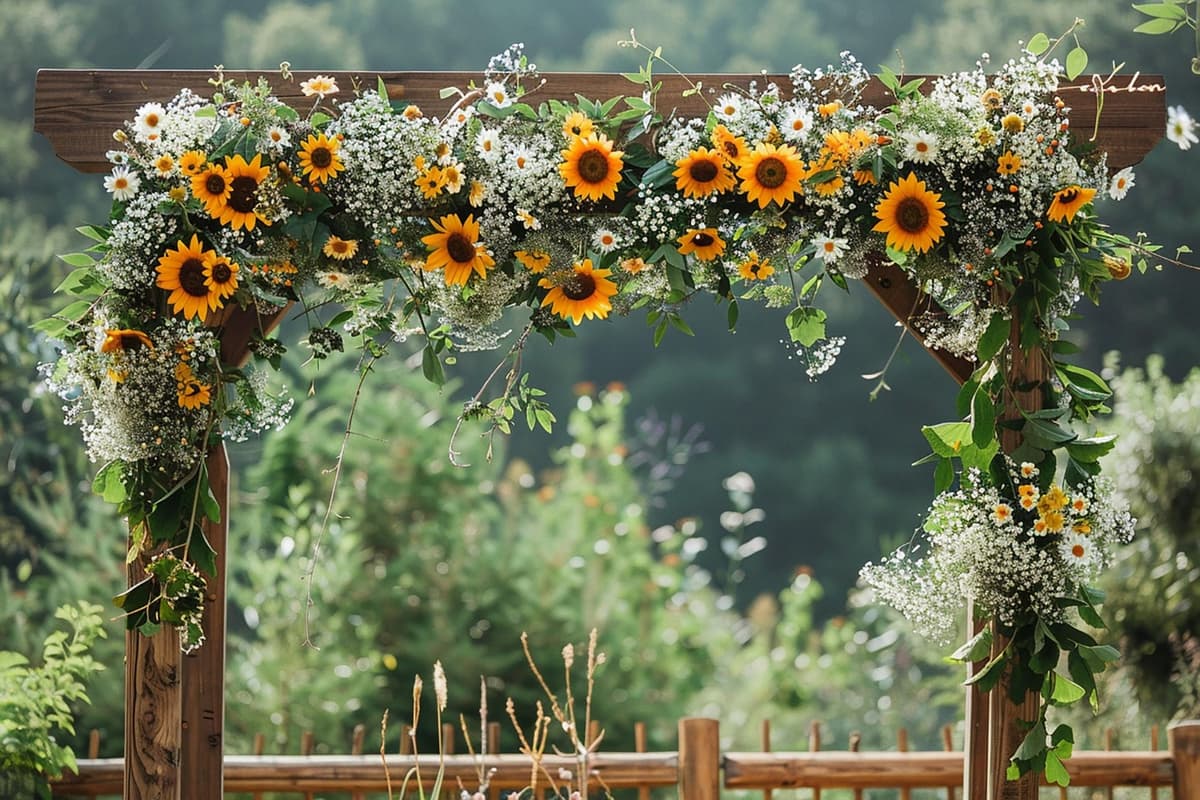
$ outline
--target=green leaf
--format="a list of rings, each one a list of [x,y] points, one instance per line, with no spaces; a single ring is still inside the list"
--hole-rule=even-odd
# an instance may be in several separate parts
[[[940,458],[937,462],[934,475],[934,488],[935,494],[939,494],[950,489],[953,484],[955,475],[952,461],[947,458]]]
[[[670,313],[667,318],[671,325],[686,335],[691,336],[695,336],[694,332],[690,327],[678,314]]]
[[[972,442],[976,447],[985,448],[996,439],[995,424],[995,408],[991,397],[986,388],[981,387],[975,394],[972,403],[971,426]]]
[[[1068,79],[1073,80],[1081,74],[1086,69],[1088,62],[1088,56],[1084,48],[1076,45],[1068,54],[1065,61],[1066,72]]]
[[[1070,777],[1068,772],[1058,754],[1053,751],[1048,751],[1045,756],[1045,763],[1044,772],[1047,783],[1054,784],[1063,787],[1069,786],[1070,781]]]
[[[422,370],[426,379],[438,386],[443,386],[446,380],[442,363],[434,350],[432,345],[426,345],[423,352],[422,359]]]
[[[1181,22],[1187,20],[1187,14],[1182,6],[1173,2],[1160,2],[1162,3],[1144,4],[1133,4],[1132,8],[1143,14],[1151,17],[1176,20]]]
[[[18,667],[29,663],[27,658],[19,653],[8,651],[0,651],[0,674]]]
[[[75,228],[77,232],[95,241],[102,243],[107,243],[108,237],[106,232],[93,226],[88,225]]]
[[[1088,463],[1095,463],[1115,447],[1116,435],[1109,435],[1077,440],[1066,445],[1067,451],[1070,457],[1079,462]]]
[[[968,678],[963,685],[978,685],[981,691],[989,691],[996,687],[1004,673],[1004,669],[1008,661],[1008,649],[1006,648],[994,657],[979,671]]]
[[[387,100],[388,98],[388,94],[386,86],[382,76],[377,76],[377,93],[382,99]]]
[[[984,627],[981,631],[953,652],[948,659],[959,662],[973,662],[982,660],[989,655],[993,641],[993,635],[990,627]]]
[[[1029,761],[1033,760],[1046,751],[1046,730],[1043,722],[1039,720],[1029,731],[1012,757],[1017,761]]]
[[[1026,46],[1026,48],[1031,54],[1036,56],[1040,55],[1047,50],[1050,44],[1049,39],[1046,34],[1039,32],[1032,37]]]
[[[1012,326],[1011,321],[1000,313],[993,314],[985,331],[980,338],[977,348],[978,359],[981,363],[991,361],[999,352],[1008,339]]]
[[[92,483],[92,489],[94,493],[100,496],[108,503],[118,505],[126,499],[126,492],[123,480],[123,463],[119,461],[110,461],[99,470]]]
[[[216,562],[217,554],[205,536],[200,526],[195,526],[193,530],[189,548],[189,556],[191,560],[201,572],[212,577],[216,577]]]
[[[728,330],[734,331],[739,317],[739,308],[736,301],[730,301],[727,312],[727,320]]]
[[[809,347],[825,337],[826,331],[825,325],[827,317],[826,312],[821,309],[810,307],[798,307],[788,314],[786,322],[791,340],[799,343],[805,347]]]
[[[1046,673],[1046,685],[1043,689],[1043,696],[1049,694],[1049,700],[1055,705],[1070,705],[1082,699],[1086,694],[1085,689],[1071,680],[1057,673]]]
[[[1147,21],[1137,26],[1132,30],[1136,33],[1140,33],[1152,35],[1165,34],[1171,33],[1178,28],[1180,23],[1174,22],[1168,19],[1156,18]]]

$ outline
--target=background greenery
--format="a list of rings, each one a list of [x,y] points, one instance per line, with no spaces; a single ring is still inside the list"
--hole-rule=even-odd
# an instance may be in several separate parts
[[[720,713],[725,732],[756,745],[756,720],[774,718],[780,746],[802,747],[809,718],[828,719],[827,740],[840,745],[860,727],[869,736],[864,746],[891,746],[892,729],[909,725],[918,746],[936,748],[938,726],[957,717],[955,681],[884,611],[852,593],[857,567],[909,538],[928,501],[931,476],[907,465],[925,451],[918,427],[953,415],[951,380],[910,341],[887,376],[892,388],[872,404],[862,375],[882,367],[896,335],[892,320],[863,291],[831,302],[831,333],[849,337],[839,365],[818,384],[810,384],[782,341],[782,317],[744,311],[735,336],[724,332],[724,315],[702,305],[689,310],[695,339],[670,334],[656,352],[638,319],[584,325],[578,341],[534,348],[526,360],[564,422],[552,437],[518,433],[489,466],[476,452],[471,470],[451,469],[444,456],[451,419],[465,391],[492,367],[488,357],[462,358],[459,390],[442,394],[422,382],[400,357],[387,362],[369,384],[315,586],[314,638],[321,650],[301,647],[306,562],[323,513],[330,465],[351,392],[348,365],[288,370],[301,399],[295,423],[266,441],[233,452],[238,494],[233,532],[229,707],[230,750],[244,750],[255,731],[271,732],[271,749],[293,749],[300,730],[318,730],[324,747],[344,749],[350,727],[362,721],[373,731],[383,708],[406,707],[412,675],[440,658],[448,670],[456,709],[476,707],[481,673],[490,675],[492,718],[510,693],[527,710],[534,694],[516,642],[528,630],[542,665],[555,663],[561,644],[598,625],[611,659],[600,693],[609,746],[628,745],[635,718],[650,723],[653,744],[670,746],[673,720],[682,713]],[[195,3],[110,1],[0,3],[0,73],[9,89],[0,103],[0,647],[32,654],[53,623],[53,608],[74,598],[113,595],[123,583],[121,524],[87,494],[92,469],[59,409],[37,386],[36,365],[51,358],[51,344],[29,334],[27,324],[46,315],[65,267],[53,255],[79,247],[72,227],[105,218],[107,201],[98,178],[67,168],[31,130],[34,71],[40,67],[480,69],[490,55],[521,40],[543,70],[629,70],[638,59],[614,44],[633,27],[685,71],[782,71],[854,52],[870,69],[883,61],[914,73],[968,68],[985,51],[998,60],[1014,52],[1017,40],[1085,18],[1084,41],[1097,71],[1120,59],[1129,70],[1167,74],[1170,102],[1200,112],[1200,81],[1189,73],[1186,39],[1138,38],[1137,15],[1120,2],[918,0],[881,7],[837,0],[616,0],[610,3],[214,0],[200,14]],[[1176,666],[1165,620],[1176,620],[1176,644],[1196,629],[1196,507],[1190,480],[1200,456],[1190,444],[1196,401],[1174,399],[1168,378],[1181,379],[1200,358],[1193,320],[1195,276],[1174,269],[1135,277],[1108,292],[1103,309],[1083,309],[1084,365],[1100,369],[1104,352],[1118,347],[1132,366],[1160,353],[1148,383],[1120,380],[1126,440],[1148,442],[1154,457],[1127,459],[1130,488],[1149,489],[1137,510],[1150,532],[1116,574],[1111,588],[1133,659],[1114,691],[1128,731],[1145,731],[1144,707],[1153,721],[1165,720],[1190,695],[1182,683],[1173,694],[1162,690]],[[1103,210],[1116,227],[1171,244],[1195,242],[1195,168],[1164,146],[1138,168],[1138,185],[1121,205]],[[107,753],[119,753],[122,637],[117,623],[94,656],[110,668],[94,681],[80,731],[99,726]],[[725,478],[740,469],[754,476],[754,496],[721,490]],[[622,382],[629,389],[575,394],[575,384]]]

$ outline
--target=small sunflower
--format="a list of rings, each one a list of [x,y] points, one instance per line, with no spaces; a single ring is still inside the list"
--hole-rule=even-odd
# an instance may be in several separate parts
[[[843,105],[840,100],[835,100],[828,103],[818,105],[817,109],[819,114],[824,117],[831,117],[836,114],[842,109]]]
[[[161,178],[169,178],[173,173],[176,167],[175,160],[168,154],[164,153],[155,158],[153,164],[156,175]]]
[[[206,262],[212,251],[205,250],[197,235],[193,234],[189,243],[178,241],[176,250],[170,250],[160,258],[156,269],[157,273],[156,286],[170,292],[168,300],[173,312],[183,314],[187,319],[198,318],[204,322],[210,308],[215,308],[218,302],[217,298],[207,285]]]
[[[551,262],[551,257],[549,253],[541,250],[534,250],[530,251],[520,250],[515,252],[514,255],[519,262],[528,269],[531,274],[539,274],[544,272]]]
[[[594,126],[593,122],[587,115],[580,111],[573,111],[565,118],[562,129],[564,135],[568,141],[578,138],[584,138],[594,133]]]
[[[487,185],[475,179],[471,184],[468,194],[468,201],[472,207],[479,207],[483,202],[487,193]]]
[[[738,170],[738,176],[741,180],[740,190],[751,201],[757,201],[761,209],[773,202],[781,206],[793,200],[796,195],[803,192],[802,182],[805,175],[804,162],[793,148],[787,145],[778,146],[767,144],[760,144],[746,156]]]
[[[1009,113],[1002,118],[1001,125],[1004,130],[1010,133],[1019,133],[1023,131],[1025,127],[1025,120],[1019,115],[1015,113]]]
[[[238,286],[239,265],[231,261],[226,257],[211,251],[205,257],[204,284],[208,289],[210,297],[215,297],[217,305],[213,306],[214,310],[235,293]]]
[[[1011,175],[1019,171],[1022,165],[1022,159],[1009,150],[998,158],[997,172],[1001,175]]]
[[[684,157],[676,161],[676,170],[672,173],[676,179],[676,188],[687,197],[698,198],[727,191],[735,186],[735,178],[724,162],[720,152],[702,147],[690,152]]]
[[[761,258],[756,251],[752,251],[738,266],[738,271],[742,278],[749,281],[760,280],[766,280],[776,271],[768,259]]]
[[[340,143],[336,137],[332,139],[327,138],[324,133],[310,135],[303,143],[298,157],[302,172],[311,182],[324,184],[345,168],[338,154]]]
[[[201,167],[199,172],[191,177],[191,186],[193,195],[201,201],[210,216],[219,217],[232,193],[232,185],[223,167],[217,164],[210,164]]]
[[[613,200],[621,175],[623,151],[613,151],[611,142],[603,135],[594,134],[572,140],[567,150],[562,151],[563,161],[558,167],[567,187],[572,188],[576,198],[598,200],[603,196]]]
[[[141,331],[132,329],[111,329],[105,331],[105,337],[100,348],[100,353],[113,353],[127,351],[144,347],[154,350],[153,344],[147,335]]]
[[[724,126],[719,124],[712,130],[711,139],[717,150],[728,163],[735,167],[739,166],[750,150],[744,138],[735,135]]]
[[[1047,213],[1047,218],[1052,221],[1070,223],[1081,208],[1091,202],[1097,190],[1091,188],[1084,188],[1077,185],[1071,185],[1056,192]]]
[[[257,154],[248,163],[240,153],[226,158],[225,176],[231,189],[218,217],[220,222],[230,226],[235,230],[241,229],[252,230],[259,221],[266,226],[271,224],[259,207],[259,187],[270,173],[270,167],[261,165],[261,154]]]
[[[353,239],[343,239],[335,235],[330,235],[326,241],[322,249],[323,254],[332,259],[339,261],[347,261],[353,258],[357,254],[359,244],[357,240]]]
[[[691,229],[678,239],[679,245],[677,249],[683,256],[691,254],[702,261],[710,261],[721,255],[725,248],[725,243],[720,237],[715,228],[706,228],[702,229]]]
[[[886,234],[888,246],[901,250],[915,249],[925,253],[942,237],[946,223],[945,215],[941,210],[945,205],[939,195],[926,189],[925,183],[917,179],[911,171],[906,177],[898,182],[892,182],[884,197],[875,208],[875,216],[879,221],[872,230]]]
[[[429,199],[437,198],[443,191],[447,182],[443,169],[435,166],[423,170],[414,181],[416,185],[420,190],[424,198]]]
[[[180,157],[179,162],[179,166],[182,173],[190,178],[193,178],[201,173],[204,169],[207,162],[206,154],[202,151],[196,150],[191,150],[183,153]]]
[[[198,380],[187,363],[181,363],[176,367],[175,374],[177,386],[177,399],[179,406],[188,409],[195,410],[211,403],[211,387]]]
[[[470,214],[464,222],[456,215],[445,215],[438,221],[430,220],[437,232],[422,237],[423,243],[431,250],[423,265],[425,270],[431,271],[445,267],[445,284],[450,285],[465,285],[473,272],[484,278],[488,269],[494,266],[494,260],[478,240],[479,224]]]
[[[550,306],[550,310],[564,319],[569,318],[578,325],[584,317],[602,319],[608,315],[612,308],[610,298],[617,293],[617,285],[607,278],[612,270],[594,268],[590,258],[574,263],[572,270],[564,275],[542,278],[538,286],[549,290],[541,305]]]
[[[640,257],[630,257],[619,262],[619,266],[625,271],[631,274],[636,274],[648,268],[650,265],[646,263],[644,259]]]
[[[993,112],[1000,110],[1003,104],[1003,95],[997,90],[993,88],[989,88],[982,93],[980,100],[985,110]]]

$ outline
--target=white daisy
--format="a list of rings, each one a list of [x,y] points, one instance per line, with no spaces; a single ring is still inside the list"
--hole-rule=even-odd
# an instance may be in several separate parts
[[[821,259],[827,265],[835,262],[848,250],[848,239],[840,237],[831,237],[820,235],[813,238],[813,243],[816,248],[816,257]]]
[[[1196,122],[1182,106],[1173,106],[1168,109],[1168,115],[1166,136],[1172,142],[1178,145],[1181,150],[1188,150],[1192,144],[1199,141],[1195,132]]]
[[[783,137],[787,140],[797,142],[803,141],[808,135],[813,123],[812,111],[802,106],[796,105],[791,108],[783,119],[781,129]]]
[[[136,195],[140,187],[140,181],[136,174],[131,173],[127,166],[118,166],[113,169],[112,174],[104,178],[105,189],[113,195],[114,199],[122,202],[130,200]]]
[[[1108,192],[1110,197],[1115,200],[1123,200],[1129,189],[1135,185],[1135,176],[1131,167],[1125,167],[1113,176]]]
[[[135,117],[135,126],[138,134],[143,137],[148,137],[152,134],[159,134],[167,112],[161,104],[152,102],[143,105],[137,109]]]
[[[300,86],[303,94],[307,97],[316,96],[320,99],[324,99],[328,95],[337,93],[339,90],[337,86],[336,81],[332,76],[317,75],[312,78],[301,83]]]
[[[1032,100],[1024,100],[1021,105],[1021,113],[1026,121],[1032,120],[1038,113],[1038,105]]]
[[[931,163],[935,161],[939,152],[937,134],[923,131],[904,133],[903,137],[905,141],[904,156],[907,160],[918,163]]]
[[[115,165],[124,165],[129,163],[129,155],[127,151],[123,150],[110,150],[106,152],[106,160]]]
[[[1067,563],[1085,568],[1093,565],[1096,557],[1096,552],[1092,542],[1089,537],[1072,532],[1064,535],[1060,545],[1060,552]]]
[[[510,157],[510,162],[519,172],[524,172],[530,168],[534,161],[536,154],[532,148],[525,144],[517,144],[512,150]]]
[[[269,150],[281,151],[291,144],[290,134],[282,126],[272,126],[267,129],[264,139],[264,143]]]
[[[497,82],[488,83],[484,90],[484,98],[488,103],[496,108],[504,108],[512,104],[512,99],[503,83]]]
[[[445,191],[451,194],[458,193],[464,185],[465,181],[465,170],[464,165],[460,162],[455,162],[445,166],[443,170],[443,176],[446,182],[444,187]]]
[[[344,289],[348,288],[352,280],[348,274],[338,271],[329,271],[320,273],[316,276],[318,283],[325,288],[331,288]]]
[[[741,96],[733,93],[728,93],[719,97],[713,107],[713,111],[718,118],[724,121],[733,121],[740,117],[743,106],[743,100]]]
[[[480,156],[485,162],[494,163],[498,161],[502,155],[500,134],[498,130],[485,127],[479,131],[476,140],[476,149]]]
[[[596,250],[606,254],[614,251],[619,243],[616,234],[608,228],[600,228],[595,231],[593,236],[592,243]]]

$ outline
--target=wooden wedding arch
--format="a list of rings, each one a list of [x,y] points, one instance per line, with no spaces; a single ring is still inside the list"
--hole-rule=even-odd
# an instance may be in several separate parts
[[[230,519],[227,458],[223,445],[208,453],[208,474],[223,517],[220,524],[206,523],[205,535],[217,552],[217,578],[207,581],[206,644],[192,655],[181,655],[175,630],[166,628],[150,639],[132,630],[126,637],[124,796],[129,800],[219,800],[223,795],[223,747],[227,532]],[[36,82],[34,128],[49,140],[58,157],[80,172],[106,172],[112,167],[104,155],[112,146],[112,132],[122,127],[141,104],[172,97],[184,88],[206,93],[210,72],[190,70],[40,70]],[[1114,82],[1088,75],[1061,86],[1059,93],[1071,108],[1071,129],[1096,132],[1095,145],[1106,153],[1112,170],[1138,163],[1164,135],[1166,115],[1164,87],[1160,76],[1137,76]],[[1038,776],[1030,775],[1019,782],[1005,782],[1006,761],[1023,736],[1014,721],[1036,709],[1036,694],[1021,704],[1008,703],[1002,686],[989,694],[967,690],[963,800],[1035,800]],[[341,87],[374,86],[381,77],[391,97],[415,103],[431,114],[448,105],[438,94],[443,87],[467,85],[476,74],[459,72],[331,72]],[[878,262],[862,280],[886,308],[923,344],[923,336],[909,321],[940,312],[899,267]],[[551,73],[538,91],[542,99],[606,98],[627,92],[630,84],[619,74]],[[248,358],[248,336],[264,322],[246,315],[226,320],[220,355],[227,364],[240,365]],[[1016,398],[1026,411],[1036,410],[1041,396],[1036,386],[1046,378],[1040,363],[1014,356],[1010,384],[1036,387]],[[679,76],[665,76],[659,95],[681,115],[701,116],[708,110],[699,96],[682,97],[690,82]],[[296,108],[312,105],[295,82],[283,82],[277,73],[225,71],[226,79],[256,81],[262,76],[273,84],[277,97]],[[973,364],[936,348],[926,349],[960,385],[971,376]],[[689,75],[707,86],[746,85],[764,75]],[[862,101],[882,108],[892,96],[881,83],[872,81]],[[1019,434],[1006,430],[1001,444],[1009,452],[1019,444]],[[141,562],[130,566],[130,584],[143,577]],[[765,76],[783,87],[791,86],[787,75]],[[1102,113],[1096,128],[1097,97],[1103,92]]]

